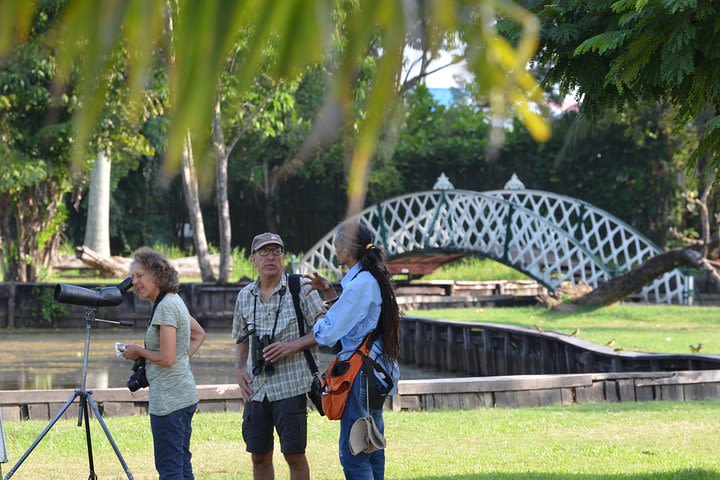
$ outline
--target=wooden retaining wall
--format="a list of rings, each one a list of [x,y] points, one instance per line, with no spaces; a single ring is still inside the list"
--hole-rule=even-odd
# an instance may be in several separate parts
[[[486,407],[503,407],[508,408],[551,405],[566,405],[574,403],[626,402],[667,400],[684,401],[708,399],[720,399],[720,370],[699,371],[608,373],[558,375],[530,375],[417,380],[400,380],[398,395],[387,400],[385,408],[395,410],[470,409]],[[47,420],[53,417],[73,394],[73,390],[28,390],[24,391],[0,391],[0,411],[5,421],[32,419]],[[132,394],[125,388],[95,389],[92,396],[103,416],[125,416],[147,413],[147,389]],[[237,385],[198,385],[200,401],[198,412],[242,412],[243,402]],[[77,400],[65,413],[64,418],[77,419]]]
[[[667,372],[691,370],[708,370],[720,368],[720,355],[694,354],[659,354],[621,351],[563,334],[499,324],[448,321],[406,316],[402,320],[400,358],[402,362],[424,368],[435,368],[468,376],[490,376],[626,372]]]
[[[720,370],[638,373],[608,373],[553,375],[529,375],[446,379],[436,380],[413,380],[401,381],[399,385],[399,395],[394,401],[399,403],[399,408],[410,410],[431,410],[440,408],[469,409],[484,407],[505,407],[510,408],[536,406],[610,402],[625,402],[666,400],[685,401],[708,399],[720,399]]]

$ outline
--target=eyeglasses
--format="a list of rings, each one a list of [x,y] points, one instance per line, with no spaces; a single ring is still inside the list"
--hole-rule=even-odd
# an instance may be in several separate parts
[[[276,256],[280,256],[284,254],[284,250],[283,247],[276,247],[272,248],[266,247],[262,247],[255,251],[261,256],[266,256],[270,254],[271,253]]]

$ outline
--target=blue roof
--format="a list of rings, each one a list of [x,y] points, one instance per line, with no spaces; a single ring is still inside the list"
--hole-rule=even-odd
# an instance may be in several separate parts
[[[448,107],[453,103],[453,96],[451,88],[428,88],[429,92],[438,103],[443,106]]]

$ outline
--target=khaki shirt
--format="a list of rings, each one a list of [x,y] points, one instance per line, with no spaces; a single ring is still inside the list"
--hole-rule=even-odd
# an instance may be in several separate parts
[[[257,337],[265,335],[271,336],[276,315],[278,311],[274,340],[281,342],[288,342],[299,338],[297,319],[292,298],[287,281],[287,275],[283,275],[268,301],[263,302],[257,280],[239,291],[234,310],[233,325],[231,336],[237,339],[247,331],[248,325],[255,328]],[[249,339],[249,352],[247,364],[247,371],[252,380],[250,387],[253,392],[252,401],[263,401],[266,397],[270,402],[305,394],[310,388],[312,376],[303,352],[297,353],[274,364],[274,374],[268,375],[265,369],[256,377],[252,372],[255,361],[253,350],[256,339],[252,335]],[[303,286],[299,294],[300,305],[305,321],[305,334],[311,331],[317,317],[326,311],[324,304],[318,292],[314,291],[308,295],[309,286]],[[310,350],[317,361],[317,347]]]

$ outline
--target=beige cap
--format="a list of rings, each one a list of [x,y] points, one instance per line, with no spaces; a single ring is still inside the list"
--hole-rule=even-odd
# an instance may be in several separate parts
[[[263,246],[270,244],[277,244],[283,247],[285,246],[280,236],[277,234],[267,232],[254,236],[251,246],[251,253],[253,253]]]

